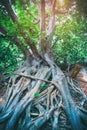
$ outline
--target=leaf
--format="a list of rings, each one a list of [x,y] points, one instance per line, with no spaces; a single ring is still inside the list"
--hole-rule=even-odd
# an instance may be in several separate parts
[[[12,78],[16,77],[15,76],[15,74],[11,73],[10,76]]]
[[[41,90],[48,87],[50,85],[48,84],[41,84],[40,86],[40,90]]]
[[[35,92],[34,95],[34,97],[39,97],[39,92]]]

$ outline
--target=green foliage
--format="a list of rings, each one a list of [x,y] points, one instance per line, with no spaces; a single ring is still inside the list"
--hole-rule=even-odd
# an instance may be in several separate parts
[[[15,69],[18,65],[18,61],[21,62],[21,52],[20,51],[14,44],[10,43],[10,41],[4,38],[0,37],[0,72],[10,73],[11,71]]]
[[[14,7],[19,20],[18,24],[12,22],[11,18],[10,17],[3,6],[0,6],[1,7],[0,10],[0,15],[1,19],[0,20],[0,24],[4,26],[6,29],[8,33],[7,32],[7,37],[16,36],[21,40],[24,45],[26,43],[21,34],[21,32],[26,32],[27,36],[33,41],[35,41],[35,43],[38,43],[39,30],[39,26],[38,24],[34,25],[33,22],[37,19],[38,13],[36,6],[34,4],[30,4],[30,6],[28,2],[26,10],[25,8],[26,4],[26,0],[25,1],[19,0],[15,3]],[[10,41],[6,38],[5,37],[3,38],[1,34],[0,39],[0,54],[1,52],[0,57],[0,71],[5,71],[7,73],[13,70],[20,64],[20,60],[22,59],[21,56],[21,54],[23,58],[23,56],[19,50],[15,45],[15,43],[10,43]]]
[[[26,32],[26,34],[30,39],[36,43],[38,43],[38,39],[40,34],[40,31],[39,24],[34,24],[34,22],[36,22],[39,18],[37,6],[31,2],[32,3],[28,2],[27,4],[27,0],[23,1],[22,0],[18,0],[18,2],[17,0],[14,6],[14,8],[18,18],[18,24],[14,23],[13,22],[8,14],[5,9],[5,8],[0,9],[0,15],[1,19],[0,20],[0,24],[7,28],[8,33],[9,37],[10,35],[14,35],[16,34],[22,41],[26,43],[21,34],[21,33]],[[1,7],[3,7],[2,5]]]
[[[34,95],[34,97],[39,97],[39,92],[35,92]]]
[[[12,35],[16,33],[17,33],[17,25],[13,23],[9,16],[6,12],[5,9],[1,11],[0,9],[0,16],[1,20],[0,18],[0,24],[4,26],[8,32],[8,35]]]
[[[13,78],[15,77],[15,74],[11,73],[10,72],[10,77]]]
[[[85,19],[82,17],[78,15],[80,14],[75,14],[75,15],[61,18],[61,23],[58,24],[57,27],[54,38],[53,45],[53,52],[56,59],[58,63],[58,64],[63,62],[64,60],[65,58],[69,64],[70,63],[84,62],[84,60],[87,60],[87,37],[84,35],[87,35],[86,31],[87,29],[87,23]]]
[[[46,83],[44,83],[40,85],[39,89],[40,91],[45,89],[50,85]],[[35,92],[34,95],[34,97],[39,97],[40,93],[39,92]]]
[[[39,34],[40,30],[39,28],[39,24],[35,24],[33,23],[39,19],[38,14],[38,10],[36,5],[32,3],[27,3],[26,5],[26,1],[17,1],[16,4],[15,8],[17,13],[18,18],[20,26],[20,28],[18,28],[18,32],[20,33],[20,31],[25,32],[26,32],[27,36],[33,41],[36,43],[38,43]]]
[[[50,85],[46,83],[47,84],[41,84],[39,89],[42,90],[48,87]]]

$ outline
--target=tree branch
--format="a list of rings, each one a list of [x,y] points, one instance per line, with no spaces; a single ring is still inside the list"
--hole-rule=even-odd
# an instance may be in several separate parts
[[[0,26],[0,32],[4,35],[8,34],[7,33],[7,30],[5,29],[6,28],[1,25]]]
[[[11,0],[2,0],[1,2],[5,7],[8,13],[11,18],[15,23],[18,22],[18,19],[12,7],[12,5]]]
[[[58,86],[56,82],[52,81],[49,81],[44,79],[38,78],[34,76],[29,75],[19,74],[14,72],[15,75],[17,75],[30,79],[36,80],[40,80],[47,83],[51,84],[57,87]]]

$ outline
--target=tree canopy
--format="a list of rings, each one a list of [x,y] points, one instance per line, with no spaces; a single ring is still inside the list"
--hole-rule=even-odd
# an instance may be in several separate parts
[[[56,6],[54,7],[53,8],[55,8],[55,12],[54,14],[50,14],[50,12],[53,13],[52,9],[52,2],[48,0],[44,3],[42,8],[42,12],[40,12],[40,1],[24,1],[20,0],[16,1],[12,1],[8,0],[4,1],[1,0],[0,3],[1,8],[0,9],[0,14],[1,20],[0,18],[1,43],[5,48],[9,48],[16,45],[21,51],[24,55],[26,57],[28,53],[27,54],[27,50],[29,53],[28,47],[32,50],[35,55],[39,55],[37,54],[36,54],[38,46],[39,44],[40,46],[42,41],[42,51],[44,47],[43,40],[44,41],[46,41],[44,43],[47,44],[47,38],[49,42],[49,45],[51,41],[52,42],[51,47],[52,45],[52,51],[54,55],[57,62],[58,63],[63,63],[65,58],[68,62],[74,62],[72,63],[79,62],[85,62],[87,58],[86,49],[87,51],[86,42],[86,30],[87,24],[85,19],[86,17],[86,9],[85,7],[87,3],[86,0],[84,0],[84,2],[77,0],[71,1],[73,0],[56,1]],[[13,56],[15,60],[15,62],[18,56],[16,52],[17,51],[12,52]],[[4,50],[5,49],[1,48],[2,56],[0,57],[4,57]],[[7,45],[2,43],[4,38],[4,41]],[[6,60],[9,59],[8,55]],[[49,38],[49,32],[51,36]],[[0,64],[4,64],[2,59],[2,63]],[[55,19],[52,21],[53,17]],[[41,15],[43,15],[42,19]],[[8,44],[12,44],[10,45],[9,46]],[[62,50],[66,49],[65,50],[65,51]]]

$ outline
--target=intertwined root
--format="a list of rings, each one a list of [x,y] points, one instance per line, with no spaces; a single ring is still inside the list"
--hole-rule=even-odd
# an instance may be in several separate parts
[[[68,77],[65,77],[62,71],[57,67],[55,63],[50,60],[48,56],[46,56],[46,60],[49,64],[47,65],[40,64],[38,68],[34,67],[24,68],[16,72],[15,73],[14,78],[10,78],[8,86],[7,89],[6,98],[3,104],[3,110],[0,117],[0,130],[37,130],[41,129],[46,130],[72,130],[80,130],[85,130],[86,128],[87,123],[87,119],[86,115],[87,113],[86,109],[83,108],[85,102],[86,104],[86,96],[81,89],[77,81],[74,81]]]

